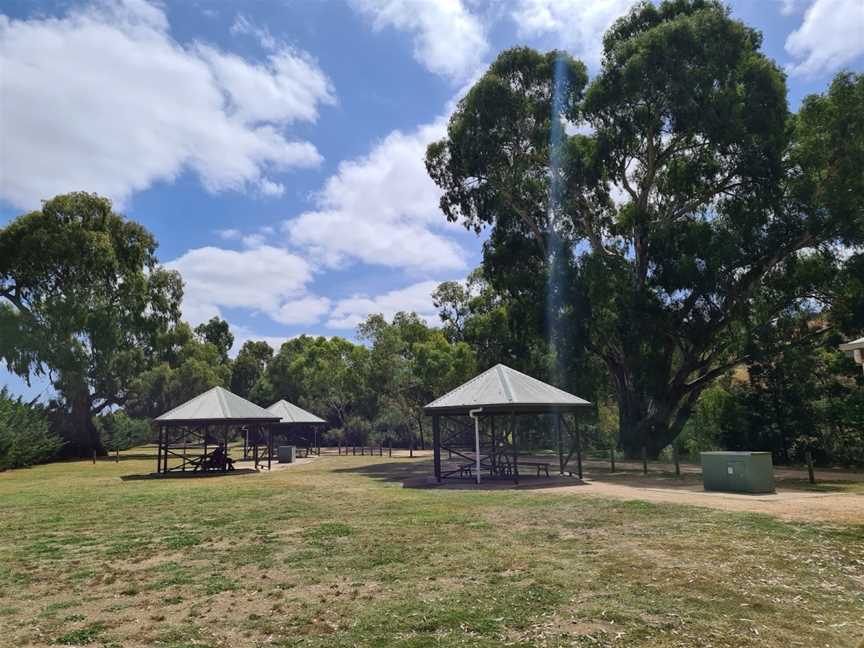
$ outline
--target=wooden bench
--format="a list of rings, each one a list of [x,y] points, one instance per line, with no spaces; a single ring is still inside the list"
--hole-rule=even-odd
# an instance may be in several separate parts
[[[519,461],[517,466],[527,466],[536,468],[536,476],[539,477],[541,476],[541,471],[544,471],[546,478],[550,476],[549,470],[551,463],[545,462]]]

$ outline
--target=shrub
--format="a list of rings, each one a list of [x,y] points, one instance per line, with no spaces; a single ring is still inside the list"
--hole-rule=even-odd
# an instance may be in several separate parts
[[[149,420],[129,417],[124,411],[117,411],[97,417],[94,421],[99,432],[104,446],[108,451],[126,450],[130,448],[142,445],[151,441],[152,433]]]
[[[23,402],[20,397],[16,399],[11,397],[5,386],[0,392],[0,471],[14,468],[25,467],[49,461],[56,457],[64,443],[61,438],[49,430],[49,423],[44,409],[40,406]]]

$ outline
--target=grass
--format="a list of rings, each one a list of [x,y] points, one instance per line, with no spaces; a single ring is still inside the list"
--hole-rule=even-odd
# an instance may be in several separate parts
[[[119,463],[69,462],[0,474],[0,646],[52,645],[193,647],[270,646],[857,646],[864,637],[864,526],[831,526],[783,522],[766,516],[526,491],[401,490],[400,478],[429,468],[428,463],[384,457],[331,457],[270,474],[180,480],[122,481],[120,475],[152,471],[154,462],[139,454]]]

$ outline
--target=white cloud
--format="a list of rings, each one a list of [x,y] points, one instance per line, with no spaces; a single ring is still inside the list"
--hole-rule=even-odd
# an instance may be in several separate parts
[[[245,35],[250,36],[259,42],[262,47],[269,50],[274,50],[280,45],[272,35],[267,27],[261,27],[242,14],[238,14],[230,30],[232,35]]]
[[[212,247],[205,247],[190,250],[175,260],[165,264],[167,268],[179,271],[184,281],[183,315],[186,320],[194,325],[221,313],[220,307],[235,308],[246,308],[265,313],[275,319],[279,317],[283,305],[303,296],[312,276],[312,269],[304,259],[279,248],[262,246],[252,249],[238,251]]]
[[[320,321],[322,317],[330,311],[331,303],[329,299],[325,297],[318,297],[309,295],[302,298],[286,302],[281,305],[276,313],[272,313],[271,317],[278,322],[288,325],[305,324],[314,324]]]
[[[0,106],[0,140],[2,147],[0,198],[25,209],[37,207],[40,200],[71,189],[99,192],[120,202],[158,181],[171,181],[188,169],[197,174],[208,191],[251,190],[266,195],[278,195],[284,188],[269,175],[292,168],[316,166],[321,157],[310,142],[290,140],[283,129],[294,121],[315,121],[319,105],[334,102],[331,84],[308,54],[282,46],[272,51],[265,62],[253,63],[204,43],[183,45],[171,38],[167,17],[159,6],[140,0],[106,0],[60,17],[13,20],[0,14],[0,67],[3,71],[3,100]]]
[[[252,329],[247,326],[229,323],[231,331],[234,336],[234,343],[230,349],[229,354],[232,358],[236,356],[244,344],[248,341],[265,341],[277,354],[283,344],[294,336],[285,337],[281,336],[262,335],[257,333]]]
[[[481,63],[489,47],[481,21],[467,9],[461,0],[350,0],[356,10],[372,19],[375,29],[394,28],[412,33],[414,38],[414,58],[431,72],[445,76],[457,81],[463,80],[474,72]]]
[[[358,295],[338,301],[332,311],[326,326],[335,329],[354,329],[371,314],[382,314],[388,321],[399,311],[415,312],[431,324],[440,324],[431,295],[441,282],[431,280],[418,283],[373,297]]]
[[[805,13],[801,26],[789,35],[785,43],[785,49],[794,59],[804,59],[788,67],[790,73],[796,75],[813,76],[832,72],[850,63],[864,54],[864,0],[815,0]]]
[[[525,39],[549,35],[554,36],[561,46],[571,51],[574,55],[593,67],[598,67],[602,57],[602,37],[615,20],[626,13],[635,4],[636,0],[519,0],[510,15],[517,26],[518,34]]]
[[[792,15],[800,11],[802,3],[806,0],[774,0],[781,5],[780,10],[782,15]]]
[[[440,118],[410,134],[394,131],[374,147],[368,156],[340,163],[336,174],[328,179],[323,188],[315,197],[317,209],[285,222],[284,229],[294,244],[305,247],[325,264],[338,267],[349,259],[371,264],[429,270],[460,269],[465,266],[464,251],[443,232],[449,228],[438,206],[440,191],[429,177],[424,164],[426,145],[444,135],[446,121]]]

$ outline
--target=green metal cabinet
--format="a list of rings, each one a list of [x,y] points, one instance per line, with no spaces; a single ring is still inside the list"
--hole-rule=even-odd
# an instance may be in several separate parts
[[[704,490],[709,491],[723,491],[749,493],[770,493],[775,491],[772,457],[771,452],[736,452],[718,451],[718,452],[701,452]]]
[[[278,446],[278,457],[279,463],[296,463],[296,446],[290,445],[292,446]]]

